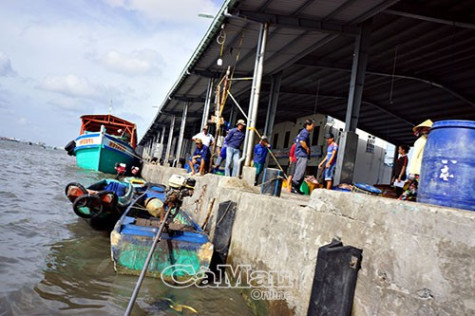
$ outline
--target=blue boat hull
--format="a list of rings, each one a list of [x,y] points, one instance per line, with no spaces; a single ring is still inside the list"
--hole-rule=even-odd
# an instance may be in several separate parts
[[[160,277],[164,280],[173,282],[187,280],[196,280],[197,276],[204,276],[204,272],[208,270],[213,253],[213,245],[210,241],[208,236],[184,211],[179,211],[169,226],[161,236],[160,240],[155,249],[146,275],[152,277]],[[111,234],[111,254],[115,270],[120,274],[131,274],[136,275],[140,274],[159,228],[159,219],[152,216],[142,208],[129,208],[115,226]],[[144,200],[151,198],[157,198],[162,201],[166,200],[165,186],[150,184],[144,193]]]
[[[110,135],[98,133],[90,133],[79,136],[76,140],[76,146],[74,150],[78,167],[85,169],[104,172],[113,174],[116,173],[115,166],[118,163],[124,163],[128,166],[132,165],[134,161],[135,152],[128,144]]]

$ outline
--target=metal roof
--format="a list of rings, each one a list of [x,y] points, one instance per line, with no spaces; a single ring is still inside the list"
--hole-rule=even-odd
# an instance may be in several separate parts
[[[228,65],[234,70],[234,77],[252,77],[260,24],[255,22],[270,22],[264,66],[264,77],[260,97],[257,125],[263,128],[268,102],[271,76],[283,71],[275,123],[292,120],[316,112],[330,115],[344,121],[346,110],[355,39],[361,23],[373,17],[370,47],[358,127],[372,134],[395,144],[414,142],[411,127],[429,118],[434,121],[448,119],[475,119],[475,2],[470,0],[455,1],[377,0],[245,0],[238,1],[226,1],[189,62],[163,102],[157,115],[139,143],[143,145],[154,136],[162,125],[168,125],[169,119],[167,113],[176,115],[176,130],[179,126],[184,102],[189,102],[186,136],[195,132],[199,129],[209,77],[222,77]],[[231,91],[246,111],[249,104],[251,81],[233,81]],[[223,66],[219,67],[216,62],[222,49]],[[228,100],[224,115],[230,111],[232,101]],[[226,37],[222,46],[216,38],[222,39]]]

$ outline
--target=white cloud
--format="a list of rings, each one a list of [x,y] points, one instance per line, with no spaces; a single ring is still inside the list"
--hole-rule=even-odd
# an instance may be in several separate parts
[[[105,0],[110,6],[122,8],[126,10],[137,12],[152,20],[159,21],[172,21],[178,23],[190,23],[190,18],[200,19],[196,16],[201,12],[217,12],[218,7],[210,0],[176,0],[172,1],[154,0]]]
[[[30,138],[57,145],[63,145],[78,133],[78,115],[88,113],[99,114],[108,112],[109,104],[113,102],[113,113],[135,122],[139,125],[139,136],[146,130],[156,113],[156,105],[161,104],[212,21],[197,17],[200,12],[217,12],[219,0],[175,0],[171,1],[157,0],[152,1],[136,0],[104,0],[100,1],[78,0],[49,1],[45,0],[2,1],[0,13],[0,92],[0,118],[5,118],[0,125],[0,136],[14,133],[17,138]],[[32,134],[28,125],[33,122],[46,131],[54,124],[63,133]],[[21,116],[28,120],[24,127],[18,123]],[[2,77],[7,72],[10,77]]]
[[[4,53],[0,51],[0,76],[10,76],[15,75],[15,73],[12,68],[10,58]]]
[[[130,54],[126,54],[120,53],[114,50],[110,51],[104,55],[101,59],[102,64],[110,71],[117,72],[126,75],[131,76],[155,73],[159,68],[159,62],[162,62],[162,59],[156,51],[148,49],[146,50],[135,51]]]
[[[40,88],[48,91],[57,92],[68,96],[75,97],[96,97],[98,94],[98,89],[91,84],[88,80],[72,74],[69,74],[64,76],[51,76],[45,77],[39,86]]]

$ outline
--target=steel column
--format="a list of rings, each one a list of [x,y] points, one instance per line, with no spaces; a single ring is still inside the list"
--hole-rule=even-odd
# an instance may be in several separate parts
[[[271,140],[276,113],[282,77],[283,72],[279,72],[279,73],[273,76],[272,77],[270,93],[269,101],[267,111],[265,126],[264,131],[264,135],[268,135],[270,141]]]
[[[360,35],[356,38],[350,82],[350,86],[348,98],[345,126],[345,131],[350,131],[354,132],[356,130],[359,116],[364,85],[364,82],[369,48],[372,22],[372,18],[362,23]]]
[[[158,145],[157,155],[158,163],[160,163],[160,159],[162,158],[164,145],[164,139],[166,131],[166,126],[162,126],[162,130],[160,134],[160,141]]]
[[[170,157],[172,141],[173,137],[173,133],[175,122],[175,117],[173,114],[170,119],[170,124],[169,137],[168,139],[166,151],[164,163],[165,166],[168,165],[169,157]]]
[[[202,130],[205,125],[207,125],[208,118],[212,95],[213,90],[214,86],[214,78],[210,78],[208,81],[208,85],[207,90],[205,102],[203,112],[200,131]]]
[[[257,116],[261,85],[262,81],[263,67],[265,55],[266,46],[268,31],[268,23],[262,23],[260,29],[259,36],[259,40],[258,44],[257,49],[253,79],[250,102],[249,109],[249,118],[248,125],[250,129],[255,128]],[[246,152],[245,159],[245,165],[250,166],[253,149],[254,138],[255,132],[247,130],[246,134],[245,147],[243,148]]]
[[[181,155],[181,154],[185,129],[187,117],[187,113],[189,104],[188,102],[184,104],[182,116],[181,121],[180,131],[179,134],[177,146],[175,158],[177,162],[178,167]]]
[[[337,156],[336,166],[333,185],[341,183],[353,183],[354,170],[355,166],[358,144],[358,136],[356,130],[359,117],[363,91],[366,68],[367,64],[372,22],[372,18],[362,23],[360,35],[356,38],[350,82],[350,88],[348,98],[345,126],[345,130],[341,135],[339,140],[340,144]]]

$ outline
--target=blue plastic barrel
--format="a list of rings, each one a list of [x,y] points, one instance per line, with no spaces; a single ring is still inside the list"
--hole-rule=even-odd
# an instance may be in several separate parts
[[[282,184],[283,180],[283,173],[279,169],[269,168],[265,168],[264,171],[261,188],[261,194],[275,196],[279,197],[281,193]]]
[[[436,121],[432,127],[424,150],[417,201],[420,202],[475,211],[475,121],[459,120]]]

